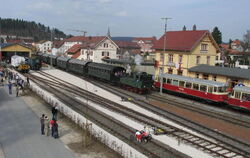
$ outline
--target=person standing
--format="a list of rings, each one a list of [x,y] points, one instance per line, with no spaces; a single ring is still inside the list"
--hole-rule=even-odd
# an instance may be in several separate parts
[[[12,93],[12,83],[10,81],[8,85],[9,91],[10,96]]]
[[[51,134],[52,138],[54,135],[54,128],[53,128],[55,121],[53,118],[50,122]]]
[[[54,106],[53,104],[52,109],[52,119],[57,120],[57,116],[58,108],[57,104]]]
[[[54,139],[59,138],[58,127],[57,121],[55,121],[52,127],[53,133],[53,137],[56,138]]]
[[[44,119],[45,124],[44,122],[45,126],[45,135],[48,136],[49,136],[50,124],[50,122],[47,116],[45,116],[45,121]]]
[[[41,134],[44,135],[45,121],[45,115],[43,113],[41,119],[40,117],[41,129]]]
[[[29,86],[30,85],[29,78],[28,76],[27,78],[27,85]]]

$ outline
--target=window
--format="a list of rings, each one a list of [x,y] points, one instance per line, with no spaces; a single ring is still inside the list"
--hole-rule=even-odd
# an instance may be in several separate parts
[[[213,91],[213,87],[208,87],[208,93],[212,93]]]
[[[235,98],[240,99],[241,97],[241,92],[235,92]]]
[[[197,73],[196,76],[196,78],[199,78],[199,73]]]
[[[184,87],[185,81],[179,81],[179,85],[180,87]]]
[[[178,86],[178,80],[173,80],[172,84]]]
[[[182,76],[183,72],[182,70],[178,70],[177,73],[177,74]]]
[[[172,63],[173,61],[173,54],[169,54],[168,57],[168,62]]]
[[[193,89],[195,90],[199,90],[199,85],[195,83],[193,83]]]
[[[108,48],[108,43],[105,43],[102,45],[106,48]]]
[[[192,88],[192,83],[188,82],[186,82],[185,87],[188,88]]]
[[[163,83],[166,83],[166,78],[163,78]]]
[[[221,93],[226,92],[226,87],[218,87],[218,92]]]
[[[200,56],[197,56],[196,59],[196,64],[200,64]]]
[[[168,71],[169,74],[173,74],[173,69],[171,68],[169,68]]]
[[[204,80],[208,80],[209,76],[208,74],[203,74],[203,78]]]
[[[213,77],[214,82],[215,81],[217,80],[217,76],[215,74]]]
[[[208,44],[201,44],[201,51],[207,51],[208,49]]]
[[[219,58],[219,56],[216,56],[216,60],[220,59]]]
[[[167,78],[169,79],[167,79],[167,84],[171,84],[172,83],[172,79]]]
[[[179,63],[182,63],[183,55],[179,55]]]
[[[207,56],[207,65],[210,65],[210,56]]]
[[[104,52],[103,50],[102,55],[103,56],[109,56],[109,52]]]
[[[200,91],[206,92],[207,90],[207,86],[205,85],[200,85]]]
[[[250,101],[250,94],[244,93],[242,93],[242,100],[245,101]]]

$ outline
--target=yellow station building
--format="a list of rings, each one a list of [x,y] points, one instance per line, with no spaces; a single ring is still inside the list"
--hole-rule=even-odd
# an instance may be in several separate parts
[[[201,64],[205,64],[214,66],[216,57],[219,50],[218,46],[211,35],[209,31],[205,30],[194,30],[190,31],[170,31],[165,33],[155,44],[153,48],[155,49],[155,58],[158,64],[155,73],[156,80],[160,73],[178,74],[179,75],[194,77],[196,77],[189,73],[188,69]]]

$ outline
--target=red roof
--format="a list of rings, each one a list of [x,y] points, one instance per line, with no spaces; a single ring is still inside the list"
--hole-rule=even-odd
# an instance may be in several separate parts
[[[64,40],[59,40],[61,41],[53,41],[53,46],[54,48],[58,48],[62,46],[64,44]]]
[[[81,54],[81,52],[79,50],[78,52],[74,54],[71,58],[77,59]]]
[[[119,46],[117,47],[124,48],[139,49],[140,49],[140,45],[139,47],[138,44],[134,42],[124,41],[115,41],[115,43]]]
[[[235,43],[236,45],[240,45],[241,43],[241,41],[237,39],[238,40],[235,40],[231,43]]]
[[[199,30],[193,31],[193,30],[191,31],[172,31],[166,32],[166,50],[172,50],[187,51],[191,51],[194,46],[208,33],[210,32],[206,30]],[[158,40],[157,40],[152,48],[155,49],[164,49],[164,35]]]
[[[65,42],[83,42],[85,39],[86,38],[88,37],[82,36],[73,36],[73,37],[65,39]]]
[[[97,44],[103,40],[103,39],[107,37],[105,36],[92,36],[94,37],[90,36],[88,38],[87,36],[83,42],[83,46],[82,44],[83,48],[95,48]]]
[[[80,44],[76,44],[74,45],[70,48],[67,50],[67,54],[68,52],[75,53],[81,49],[82,45]]]

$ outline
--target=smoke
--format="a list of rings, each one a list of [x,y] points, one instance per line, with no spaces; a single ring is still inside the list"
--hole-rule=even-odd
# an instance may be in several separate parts
[[[137,54],[136,56],[135,54],[135,57],[134,61],[136,65],[141,65],[141,64],[143,61],[143,59],[141,55]]]

